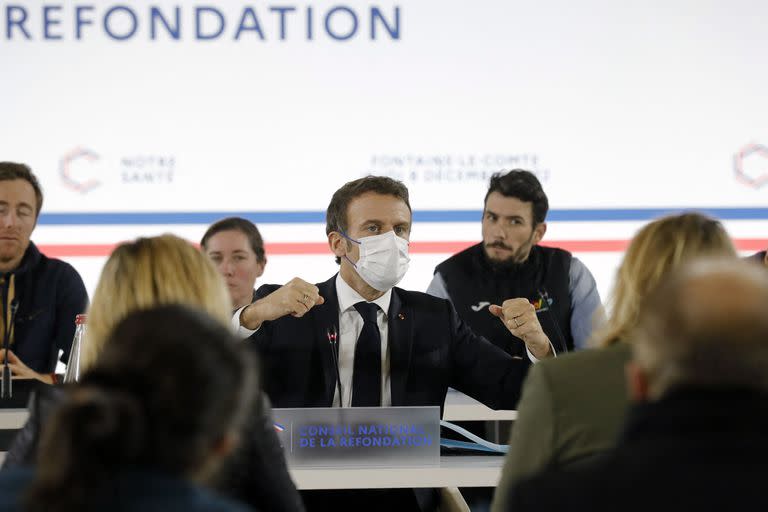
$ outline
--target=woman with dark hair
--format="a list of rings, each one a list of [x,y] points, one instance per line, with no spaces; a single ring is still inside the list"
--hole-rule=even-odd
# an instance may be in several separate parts
[[[254,286],[256,281],[263,273],[267,262],[263,239],[256,225],[246,219],[238,217],[229,217],[216,222],[207,229],[200,242],[201,250],[209,257],[223,277],[231,298],[233,308],[238,309],[249,304],[255,300],[255,293]]]
[[[222,279],[209,259],[185,240],[172,235],[161,235],[123,243],[115,249],[103,267],[88,314],[88,330],[80,356],[80,371],[87,370],[99,362],[106,341],[119,322],[132,312],[165,304],[185,304],[202,310],[225,329],[229,324],[233,307]],[[305,507],[289,475],[283,453],[273,427],[269,402],[262,392],[261,399],[256,400],[247,421],[243,442],[227,463],[216,480],[216,488],[226,495],[261,509],[277,512],[301,512]],[[39,432],[60,399],[58,389],[52,388],[39,393],[30,409],[30,418],[14,440],[3,463],[4,468],[33,463],[38,450]],[[192,393],[196,387],[191,381],[187,386]]]
[[[248,508],[213,495],[197,485],[206,481],[237,444],[240,431],[258,390],[254,361],[222,325],[201,311],[177,304],[132,313],[118,323],[107,339],[98,360],[75,386],[69,389],[43,429],[35,470],[17,468],[0,473],[0,503],[15,504],[11,509],[28,511],[119,510],[130,511],[205,510],[240,511]]]

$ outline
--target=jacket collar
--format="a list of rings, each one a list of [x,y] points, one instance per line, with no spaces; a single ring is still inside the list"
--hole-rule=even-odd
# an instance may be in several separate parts
[[[368,302],[342,278],[338,273],[335,280],[335,290],[337,294],[339,305],[339,314],[344,312],[359,302],[364,301]],[[387,314],[390,306],[392,290],[390,289],[380,297],[370,302],[377,304],[384,313]]]
[[[388,315],[388,344],[390,352],[390,377],[392,405],[397,406],[406,405],[405,394],[411,359],[414,321],[414,315],[413,308],[406,302],[406,296],[401,288],[393,288]]]
[[[42,256],[40,252],[34,243],[31,240],[18,267],[14,270],[12,272],[17,275],[26,273],[38,263]]]
[[[334,328],[337,333],[339,332],[339,307],[335,284],[336,274],[325,282],[317,284],[320,296],[324,297],[324,303],[313,308],[312,313],[313,329],[315,333],[315,339],[322,365],[324,380],[324,404],[327,408],[332,406],[336,380],[335,362],[328,334],[330,329]]]

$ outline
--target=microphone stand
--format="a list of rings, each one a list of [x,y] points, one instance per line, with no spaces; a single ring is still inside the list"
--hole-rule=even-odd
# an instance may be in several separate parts
[[[557,335],[561,351],[560,353],[565,353],[569,352],[567,344],[559,325],[556,317],[552,311],[549,307],[549,303],[548,299],[549,297],[548,293],[546,289],[542,290],[538,290],[538,294],[543,304],[547,304],[547,311],[552,322]]]
[[[336,381],[339,397],[339,408],[343,407],[343,398],[340,374],[339,352],[338,345],[339,341],[338,332],[334,324],[331,327],[327,329],[327,336],[331,347],[332,357],[336,379]]]
[[[4,360],[2,370],[2,385],[0,389],[0,398],[4,399],[12,397],[12,386],[11,371],[9,363],[10,327],[11,320],[8,319],[8,299],[10,283],[10,274],[5,274],[3,279],[2,294],[2,309],[4,329],[3,338]]]

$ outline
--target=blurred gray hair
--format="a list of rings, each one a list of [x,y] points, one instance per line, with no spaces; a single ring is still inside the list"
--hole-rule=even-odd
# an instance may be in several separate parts
[[[735,388],[768,392],[768,272],[763,268],[735,259],[701,259],[684,267],[647,297],[641,308],[640,320],[634,335],[634,361],[648,374],[650,399],[656,399],[671,390],[682,387],[717,388]]]

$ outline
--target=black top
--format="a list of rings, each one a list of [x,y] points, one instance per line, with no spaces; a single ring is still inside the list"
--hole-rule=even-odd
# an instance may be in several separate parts
[[[768,495],[763,491],[768,457],[768,395],[745,390],[682,390],[670,394],[660,401],[636,406],[630,412],[624,433],[616,449],[591,466],[579,470],[546,472],[520,483],[515,489],[497,492],[510,492],[509,509],[517,511],[564,510],[616,511],[683,510],[710,511],[768,509]]]
[[[559,354],[573,350],[574,344],[571,329],[570,269],[572,256],[569,252],[555,248],[533,246],[529,256],[525,262],[510,268],[502,268],[495,266],[489,261],[481,244],[477,244],[441,262],[434,271],[442,277],[449,295],[459,315],[474,331],[512,355],[527,359],[524,342],[510,333],[500,320],[488,312],[487,306],[491,304],[501,305],[504,300],[512,298],[526,298],[535,306],[540,324]]]
[[[30,368],[40,373],[50,373],[54,371],[59,350],[63,351],[61,362],[67,362],[75,330],[75,316],[84,313],[87,307],[88,297],[83,281],[75,269],[67,263],[57,259],[48,258],[40,252],[31,241],[19,266],[13,273],[15,277],[15,295],[19,304],[15,322],[15,340],[11,348],[18,357]]]

